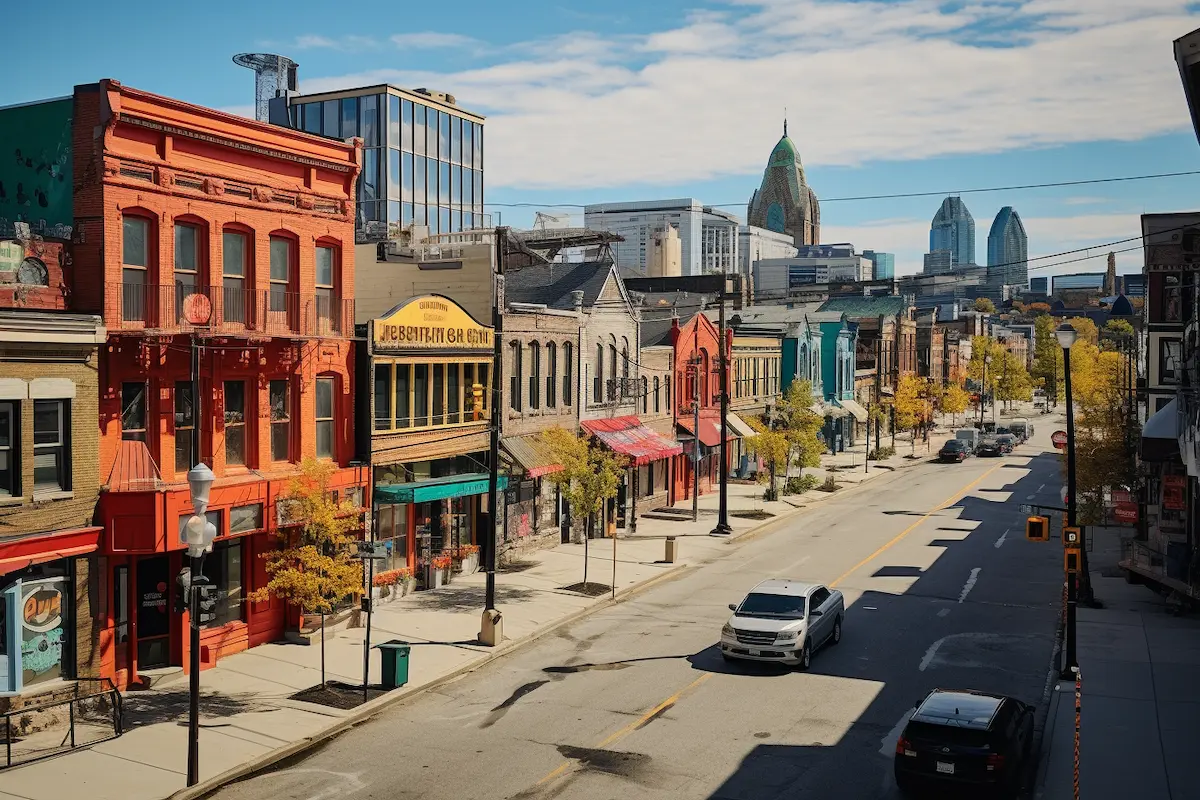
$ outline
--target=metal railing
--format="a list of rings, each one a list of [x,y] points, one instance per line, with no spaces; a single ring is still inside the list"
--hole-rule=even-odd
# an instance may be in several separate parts
[[[5,758],[0,770],[51,757],[67,751],[117,738],[123,734],[122,697],[110,679],[80,679],[97,681],[108,685],[105,689],[88,694],[51,700],[26,706],[1,714],[0,730],[4,737]]]
[[[116,310],[109,328],[121,330],[146,330],[176,332],[206,331],[231,335],[263,334],[277,336],[352,336],[354,327],[354,301],[337,297],[332,290],[317,289],[312,292],[290,292],[282,286],[265,290],[240,288],[231,286],[198,286],[186,283],[163,285],[128,282],[109,285],[109,297],[115,299]]]

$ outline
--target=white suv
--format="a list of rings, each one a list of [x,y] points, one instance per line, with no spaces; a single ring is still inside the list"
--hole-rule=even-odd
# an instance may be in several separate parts
[[[720,647],[723,658],[778,662],[808,669],[814,651],[827,642],[836,644],[840,641],[845,610],[842,593],[819,584],[777,578],[760,582],[738,605],[730,604],[733,615],[722,629]]]

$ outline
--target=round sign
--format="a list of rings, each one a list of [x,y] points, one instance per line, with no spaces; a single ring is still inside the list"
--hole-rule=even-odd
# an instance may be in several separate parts
[[[1065,449],[1068,441],[1068,434],[1064,431],[1057,431],[1052,434],[1052,442],[1055,447],[1059,449]]]
[[[212,311],[211,302],[207,296],[201,294],[193,293],[184,297],[182,307],[184,319],[190,324],[197,325],[206,324],[210,320]]]

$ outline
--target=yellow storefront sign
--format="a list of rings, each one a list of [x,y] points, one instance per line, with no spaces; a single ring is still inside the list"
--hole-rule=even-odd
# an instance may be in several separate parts
[[[471,315],[449,298],[436,295],[427,295],[410,299],[382,318],[372,321],[372,337],[376,350],[422,350],[439,349],[462,350],[484,350],[492,348],[492,328],[478,323]]]

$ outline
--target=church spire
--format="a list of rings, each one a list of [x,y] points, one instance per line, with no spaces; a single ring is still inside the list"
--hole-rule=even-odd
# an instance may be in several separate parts
[[[783,135],[785,138],[788,136],[787,123],[787,111],[785,106],[784,112],[783,125]]]

